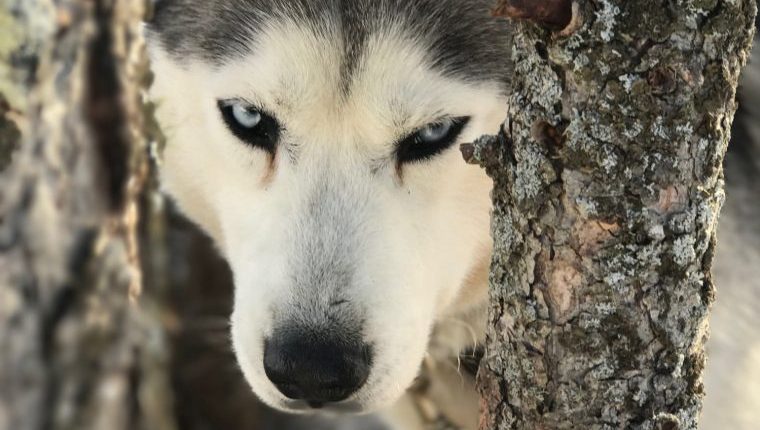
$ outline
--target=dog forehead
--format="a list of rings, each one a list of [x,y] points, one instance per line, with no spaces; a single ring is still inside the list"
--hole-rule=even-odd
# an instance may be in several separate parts
[[[422,125],[446,114],[453,114],[464,108],[461,98],[473,95],[469,90],[479,85],[451,78],[430,66],[433,61],[425,47],[421,46],[404,29],[392,29],[368,35],[363,55],[347,71],[346,54],[339,42],[327,34],[315,32],[310,28],[285,21],[270,25],[265,32],[260,33],[256,46],[250,53],[219,67],[211,74],[213,90],[220,98],[241,98],[274,114],[293,132],[316,138],[319,132],[325,132],[326,137],[341,135],[349,137],[363,129],[370,135],[382,139],[388,133]]]
[[[342,75],[349,76],[364,54],[372,34],[378,34],[390,28],[403,28],[416,39],[418,44],[426,46],[435,60],[432,66],[448,74],[479,81],[505,80],[509,74],[508,29],[505,21],[491,18],[489,12],[492,0],[211,0],[159,0],[154,18],[149,24],[149,36],[156,41],[176,60],[192,58],[220,65],[249,54],[256,47],[260,34],[265,33],[274,22],[287,21],[330,37],[343,52],[341,59]]]

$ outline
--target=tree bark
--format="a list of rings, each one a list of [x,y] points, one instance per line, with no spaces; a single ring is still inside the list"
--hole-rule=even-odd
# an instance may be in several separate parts
[[[19,148],[0,179],[0,391],[0,429],[16,430],[49,429],[94,430],[173,429],[166,376],[167,349],[161,329],[155,291],[139,297],[140,306],[135,306],[141,284],[137,247],[138,198],[147,173],[147,141],[142,89],[148,75],[140,28],[146,2],[119,0],[0,0],[0,89],[2,104],[0,163],[7,164],[13,147]]]
[[[747,58],[756,11],[755,0],[692,0],[655,2],[638,0],[562,1],[547,2],[560,10],[530,10],[532,2],[503,0],[497,12],[527,21],[516,23],[513,45],[515,68],[509,117],[498,137],[482,138],[464,153],[485,167],[495,181],[493,227],[495,246],[491,277],[491,311],[486,354],[478,376],[483,402],[481,429],[696,429],[703,395],[702,377],[708,310],[715,294],[710,271],[715,244],[715,226],[723,200],[722,162],[736,105],[735,94],[739,73]]]

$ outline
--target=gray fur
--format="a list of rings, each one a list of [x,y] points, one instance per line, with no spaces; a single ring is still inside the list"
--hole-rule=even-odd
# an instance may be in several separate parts
[[[452,76],[476,81],[497,80],[504,81],[509,75],[509,31],[505,20],[492,18],[489,9],[493,4],[492,0],[218,0],[163,0],[158,2],[154,18],[149,25],[149,37],[157,37],[163,47],[177,59],[191,57],[217,64],[221,64],[250,52],[254,47],[257,33],[265,21],[286,17],[303,23],[320,33],[328,35],[339,29],[344,49],[343,80],[348,83],[351,73],[361,59],[364,44],[370,34],[398,21],[430,48],[432,58],[437,59],[433,67]]]

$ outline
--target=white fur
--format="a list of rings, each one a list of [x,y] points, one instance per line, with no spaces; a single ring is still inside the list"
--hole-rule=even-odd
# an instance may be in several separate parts
[[[359,261],[354,282],[343,291],[368,311],[364,335],[375,347],[375,358],[368,384],[353,397],[367,412],[386,407],[399,399],[418,373],[435,323],[463,311],[461,303],[480,303],[486,299],[483,287],[476,299],[463,300],[457,297],[472,271],[490,253],[490,181],[480,168],[465,164],[456,147],[424,163],[404,166],[401,179],[391,159],[394,141],[443,116],[472,118],[459,142],[469,142],[482,135],[495,133],[506,114],[500,83],[471,83],[445,77],[431,68],[426,48],[411,35],[394,26],[371,38],[364,61],[360,63],[346,97],[341,90],[339,36],[314,33],[288,21],[272,22],[258,38],[252,54],[216,68],[193,60],[179,64],[154,45],[151,52],[157,79],[152,90],[169,142],[163,155],[162,183],[184,211],[213,237],[233,269],[237,289],[231,327],[236,355],[249,383],[260,398],[274,407],[286,409],[285,400],[263,373],[262,339],[272,331],[271,310],[288,313],[304,293],[289,286],[292,258],[300,239],[314,233],[303,229],[316,228],[300,217],[317,187],[326,187],[333,191],[323,205],[353,205],[353,224],[359,228],[361,240],[335,243]],[[227,130],[216,108],[217,99],[242,98],[263,107],[276,116],[284,127],[272,177],[266,177],[269,163],[266,153],[241,143]],[[284,148],[295,149],[295,164]]]

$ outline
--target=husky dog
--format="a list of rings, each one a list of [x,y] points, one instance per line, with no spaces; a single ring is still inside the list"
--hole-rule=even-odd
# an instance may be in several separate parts
[[[160,104],[159,117],[170,140],[163,155],[162,182],[184,212],[212,236],[233,270],[236,287],[231,329],[236,358],[255,393],[267,404],[288,412],[328,411],[361,413],[385,409],[397,402],[416,379],[423,359],[450,360],[456,374],[456,356],[476,344],[484,332],[487,276],[492,244],[489,233],[491,181],[480,168],[464,164],[458,145],[495,132],[506,115],[507,79],[509,75],[508,30],[506,22],[490,18],[491,0],[166,0],[159,2],[148,32],[156,79],[153,94]],[[475,396],[466,401],[470,416],[452,417],[460,426],[475,427]]]
[[[234,350],[243,373],[256,394],[271,407],[294,413],[315,411],[364,413],[382,411],[386,425],[409,430],[442,419],[461,428],[475,428],[478,402],[469,376],[460,370],[459,354],[473,349],[484,336],[488,270],[492,246],[489,230],[491,181],[480,168],[464,164],[457,146],[496,131],[505,117],[509,70],[508,23],[489,18],[490,0],[162,0],[147,31],[156,79],[152,93],[160,105],[159,116],[169,140],[163,156],[162,183],[184,212],[213,238],[233,270],[236,286],[232,328]],[[438,363],[428,368],[424,399],[409,391],[424,361]],[[429,407],[431,403],[441,405],[444,416]],[[369,422],[354,427],[369,430]]]

